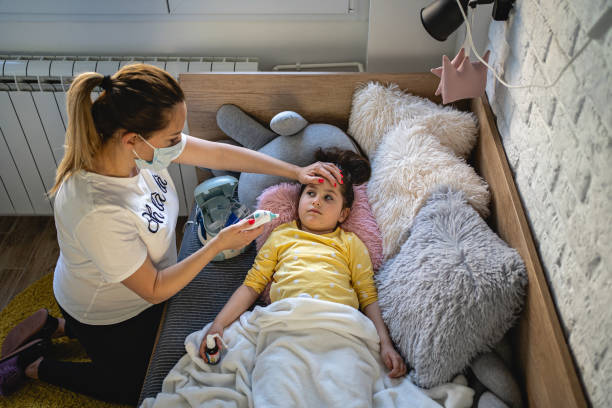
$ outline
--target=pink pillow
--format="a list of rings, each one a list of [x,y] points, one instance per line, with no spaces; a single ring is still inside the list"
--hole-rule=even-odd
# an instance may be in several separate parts
[[[367,196],[367,183],[354,187],[354,200],[349,217],[340,225],[344,230],[355,233],[364,243],[369,251],[374,271],[378,271],[382,263],[382,237],[370,208]],[[256,246],[258,250],[262,247],[272,230],[284,223],[297,219],[297,211],[299,200],[300,185],[293,183],[283,183],[266,188],[257,199],[257,208],[271,211],[280,215],[278,218],[264,225],[264,231],[256,240]]]

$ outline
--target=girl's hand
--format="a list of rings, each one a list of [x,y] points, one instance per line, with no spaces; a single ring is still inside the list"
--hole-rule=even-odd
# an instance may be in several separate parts
[[[380,348],[381,357],[386,366],[390,370],[389,377],[396,378],[405,375],[407,370],[406,366],[401,356],[397,352],[394,348],[392,344],[381,344],[381,350]]]
[[[263,232],[263,226],[248,231],[244,229],[251,227],[248,221],[249,220],[245,219],[237,223],[229,226],[223,229],[213,238],[214,244],[219,252],[223,250],[230,249],[238,250],[249,244],[254,239]]]
[[[302,184],[316,184],[322,182],[322,177],[326,179],[333,185],[337,183],[342,184],[342,175],[339,169],[334,164],[325,162],[316,162],[308,166],[303,167],[299,170],[298,177],[298,181]]]
[[[201,357],[204,361],[208,361],[205,355],[206,345],[206,339],[209,334],[217,334],[221,337],[223,336],[224,326],[218,325],[215,321],[213,323],[203,338],[200,346],[199,353]],[[215,339],[217,345],[220,350],[223,346],[219,338],[215,338]]]

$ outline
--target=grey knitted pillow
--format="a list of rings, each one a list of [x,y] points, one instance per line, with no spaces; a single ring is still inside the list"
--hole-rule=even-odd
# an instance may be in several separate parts
[[[434,193],[417,215],[409,236],[397,256],[385,263],[376,277],[383,318],[399,351],[411,367],[410,376],[418,386],[429,388],[451,380],[454,375],[462,371],[477,354],[488,350],[500,340],[518,315],[523,302],[527,278],[524,264],[518,253],[499,238],[467,202],[463,193],[450,190],[445,187]]]

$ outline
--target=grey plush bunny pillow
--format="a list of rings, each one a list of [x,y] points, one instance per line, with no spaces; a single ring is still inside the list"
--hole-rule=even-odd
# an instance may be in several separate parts
[[[392,338],[402,355],[412,368],[410,375],[417,385],[428,388],[449,381],[466,367],[477,354],[487,351],[499,341],[515,320],[523,303],[527,281],[525,266],[519,254],[499,238],[467,202],[464,193],[444,187],[432,194],[416,217],[409,236],[398,254],[383,265],[376,278],[381,309]]]
[[[270,127],[273,131],[267,129],[252,118],[235,105],[222,105],[217,112],[217,124],[222,131],[241,145],[287,162],[300,166],[305,166],[315,162],[314,154],[318,147],[325,149],[332,147],[359,152],[358,148],[348,135],[336,126],[325,124],[310,124],[296,112],[286,111],[278,114],[271,120]],[[253,210],[256,208],[256,198],[267,188],[282,182],[295,181],[280,177],[262,174],[242,173],[239,178],[238,197],[240,202]]]

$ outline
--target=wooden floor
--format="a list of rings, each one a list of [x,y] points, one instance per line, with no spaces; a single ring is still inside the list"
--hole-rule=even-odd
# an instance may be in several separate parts
[[[59,255],[59,248],[57,242],[55,226],[53,217],[45,216],[21,216],[19,217],[0,217],[0,311],[4,308],[14,296],[44,275],[53,272]],[[176,232],[177,249],[179,248],[182,237],[183,226],[188,217],[178,217]]]

